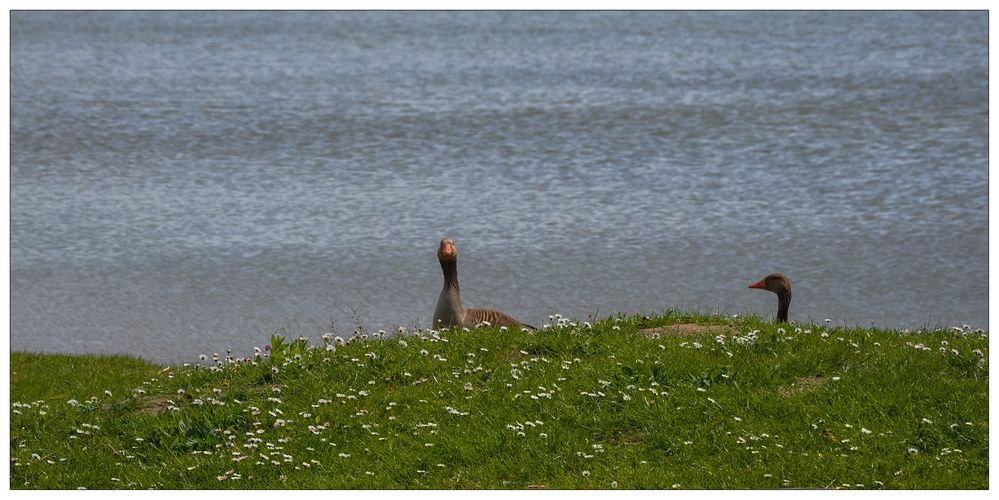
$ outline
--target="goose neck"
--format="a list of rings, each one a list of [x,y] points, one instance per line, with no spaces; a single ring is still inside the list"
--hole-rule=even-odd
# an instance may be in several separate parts
[[[777,292],[778,300],[778,305],[777,320],[781,322],[788,322],[788,315],[789,305],[791,301],[791,294],[790,290],[784,290]]]
[[[445,282],[444,285],[445,289],[452,289],[456,291],[459,290],[459,286],[457,272],[457,265],[456,261],[446,261],[441,263],[443,273]]]

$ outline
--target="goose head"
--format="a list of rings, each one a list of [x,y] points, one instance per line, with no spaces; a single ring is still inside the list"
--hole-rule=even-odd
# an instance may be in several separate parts
[[[457,257],[457,252],[453,240],[449,239],[442,239],[437,252],[438,261],[442,263],[455,262]]]
[[[791,299],[791,287],[789,279],[784,275],[780,273],[773,273],[768,275],[758,282],[750,284],[748,288],[754,288],[767,290],[775,293],[778,297],[778,310],[776,318],[778,322],[784,322],[788,321],[788,310]]]
[[[768,275],[761,280],[748,286],[750,288],[764,289],[779,295],[785,292],[790,292],[791,287],[789,279],[784,275],[780,273],[773,273]]]

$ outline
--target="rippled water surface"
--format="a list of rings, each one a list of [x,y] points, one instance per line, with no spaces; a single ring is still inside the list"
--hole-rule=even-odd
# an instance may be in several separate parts
[[[339,332],[350,333],[356,317],[371,329],[429,323],[442,279],[434,252],[441,237],[456,239],[465,305],[495,307],[536,325],[555,312],[582,319],[621,311],[651,313],[678,305],[716,312],[774,315],[776,297],[746,286],[771,271],[784,271],[794,283],[791,319],[908,327],[988,323],[988,19],[986,13],[567,13],[203,13],[131,13],[14,12],[11,17],[11,348],[74,353],[125,352],[163,361],[190,360],[202,352],[248,352],[279,328],[316,339],[334,317]]]

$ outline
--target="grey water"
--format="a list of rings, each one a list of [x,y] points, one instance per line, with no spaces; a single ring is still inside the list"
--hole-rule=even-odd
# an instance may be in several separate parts
[[[443,279],[435,254],[440,238],[456,240],[464,304],[492,307],[539,326],[554,312],[581,320],[623,312],[650,314],[677,307],[723,314],[775,314],[776,296],[746,286],[774,270],[788,274],[794,286],[791,320],[903,328],[988,324],[988,13],[975,12],[17,12],[10,16],[10,349],[66,353],[127,353],[162,362],[190,361],[205,352],[247,354],[277,331],[317,339],[334,323],[344,337],[360,322],[370,330],[429,324]]]

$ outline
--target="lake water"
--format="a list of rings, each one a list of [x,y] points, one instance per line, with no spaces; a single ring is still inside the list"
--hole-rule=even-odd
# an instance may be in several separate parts
[[[13,12],[10,25],[11,349],[69,353],[129,353],[164,362],[189,361],[210,352],[249,353],[279,329],[317,339],[333,319],[345,337],[359,319],[369,330],[429,324],[443,279],[435,254],[440,238],[455,238],[465,305],[495,307],[529,323],[543,324],[552,312],[581,319],[621,312],[655,313],[674,306],[728,314],[775,314],[776,296],[746,286],[774,270],[788,274],[794,286],[791,320],[894,327],[988,325],[988,13],[825,12],[457,13],[448,12],[138,13]]]

